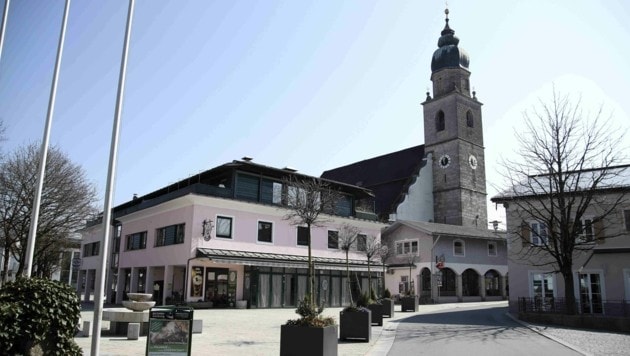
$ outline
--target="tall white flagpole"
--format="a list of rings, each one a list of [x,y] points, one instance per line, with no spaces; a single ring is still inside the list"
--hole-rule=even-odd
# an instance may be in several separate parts
[[[116,172],[116,166],[120,125],[120,121],[124,92],[127,60],[134,6],[134,0],[130,0],[120,69],[114,121],[113,125],[107,181],[102,226],[103,234],[100,255],[100,267],[97,271],[98,283],[96,286],[95,295],[93,324],[93,336],[91,346],[91,356],[99,356],[103,304],[107,264],[107,260],[111,218],[112,214],[112,202]]]
[[[27,243],[26,267],[25,274],[27,278],[31,277],[36,237],[41,199],[44,180],[49,141],[52,119],[56,97],[56,92],[64,42],[70,4],[70,0],[66,0],[60,36],[58,45],[56,61],[50,95],[44,133],[41,146],[40,155],[40,159],[38,167],[38,176],[36,186],[36,192],[33,203],[30,228]]]
[[[8,18],[8,14],[10,2],[10,0],[5,0],[5,2],[2,21],[2,25],[0,31],[0,60],[1,58],[4,42],[4,38],[6,30],[6,25]]]

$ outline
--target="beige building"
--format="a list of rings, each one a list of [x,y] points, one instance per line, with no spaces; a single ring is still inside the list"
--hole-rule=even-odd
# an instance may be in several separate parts
[[[573,286],[579,313],[618,315],[623,312],[624,302],[630,300],[630,198],[630,165],[617,167],[612,184],[601,185],[597,190],[591,191],[592,197],[578,224],[570,224],[580,232],[572,241],[575,247],[572,266]],[[543,309],[562,308],[566,286],[557,263],[546,250],[555,243],[562,244],[561,240],[552,236],[559,231],[550,231],[549,219],[531,215],[532,210],[525,208],[524,200],[532,207],[540,207],[549,202],[540,195],[522,194],[516,192],[493,197],[491,201],[503,204],[506,209],[509,259],[508,260],[510,293],[509,302],[510,310],[514,312],[519,308],[519,298],[529,298],[535,302],[536,308]],[[529,179],[540,179],[540,175]]]

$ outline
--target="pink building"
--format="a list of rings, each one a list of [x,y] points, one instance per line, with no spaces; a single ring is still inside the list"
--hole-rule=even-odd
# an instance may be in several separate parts
[[[307,291],[307,239],[305,227],[294,225],[285,218],[288,211],[282,193],[290,188],[284,179],[290,177],[314,179],[287,169],[278,169],[253,163],[249,158],[219,166],[141,197],[137,197],[114,208],[114,224],[107,281],[107,300],[119,303],[124,300],[126,292],[152,292],[158,303],[197,302],[199,307],[232,307],[244,300],[251,307],[294,307]],[[385,225],[376,221],[374,211],[364,207],[373,206],[373,195],[369,190],[356,186],[324,180],[341,194],[333,214],[324,216],[325,226],[311,228],[312,251],[316,273],[316,296],[318,301],[329,306],[347,305],[349,298],[345,270],[346,266],[345,253],[339,248],[337,235],[341,225],[345,223],[357,227],[363,236],[373,235],[379,240],[381,230]],[[82,279],[88,282],[80,290],[86,300],[91,295],[99,258],[100,223],[84,228]],[[356,244],[349,254],[349,268],[353,273],[352,282],[355,290],[367,290],[367,258]],[[372,267],[372,277],[375,289],[382,275],[382,268]]]

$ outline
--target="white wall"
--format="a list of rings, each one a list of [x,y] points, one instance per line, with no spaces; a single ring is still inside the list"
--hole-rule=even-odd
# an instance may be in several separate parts
[[[424,167],[420,170],[419,174],[416,179],[410,186],[404,200],[398,205],[396,213],[396,220],[422,221],[425,222],[433,221],[434,217],[433,210],[433,185],[432,176],[432,154],[428,154],[425,159],[426,163]]]

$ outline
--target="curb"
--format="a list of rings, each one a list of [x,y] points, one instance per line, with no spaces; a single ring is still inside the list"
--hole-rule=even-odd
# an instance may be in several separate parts
[[[512,315],[511,313],[507,312],[505,315],[517,323],[547,338],[564,346],[585,356],[596,356],[579,348],[563,340],[544,332],[545,331],[540,329],[540,328],[519,319]]]

